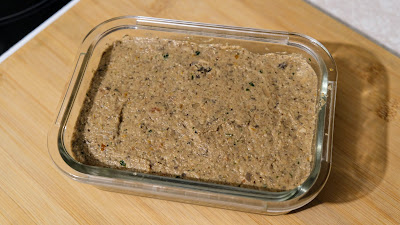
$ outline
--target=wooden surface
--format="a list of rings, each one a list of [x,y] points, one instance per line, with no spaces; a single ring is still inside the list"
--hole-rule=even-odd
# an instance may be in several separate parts
[[[17,223],[64,224],[104,224],[108,223],[123,224],[129,223],[146,224],[274,224],[300,223],[333,224],[341,223],[354,224],[400,223],[400,116],[398,112],[400,105],[400,59],[304,2],[299,0],[276,1],[272,0],[246,1],[223,0],[187,1],[120,1],[83,0],[0,65],[0,224]],[[332,173],[326,186],[319,196],[307,206],[290,214],[274,217],[172,202],[107,192],[73,181],[59,172],[49,157],[46,142],[47,133],[52,124],[64,86],[71,76],[75,54],[83,38],[92,27],[105,20],[119,15],[139,15],[278,30],[295,31],[309,35],[321,41],[333,55],[337,63],[339,73]]]

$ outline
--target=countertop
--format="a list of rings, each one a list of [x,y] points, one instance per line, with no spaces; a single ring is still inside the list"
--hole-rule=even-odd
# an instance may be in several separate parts
[[[386,0],[382,1],[370,0],[354,0],[350,1],[344,0],[305,0],[341,21],[348,26],[384,47],[398,56],[400,56],[400,33],[400,29],[397,29],[400,23],[400,13],[399,15],[400,5],[398,0]]]
[[[51,224],[103,224],[107,223],[126,224],[270,224],[304,223],[327,224],[355,224],[400,223],[400,115],[400,59],[386,50],[301,0],[274,1],[270,0],[250,1],[225,0],[221,1],[132,1],[124,0],[118,1],[82,0],[0,65],[0,188],[0,224],[30,223]],[[67,82],[71,76],[78,47],[86,34],[95,26],[104,20],[121,15],[139,15],[277,30],[294,31],[312,36],[323,43],[332,54],[337,63],[339,73],[335,125],[332,172],[324,189],[310,204],[286,215],[268,216],[167,201],[104,191],[72,180],[60,173],[50,158],[47,148],[47,133],[55,119],[57,105]]]

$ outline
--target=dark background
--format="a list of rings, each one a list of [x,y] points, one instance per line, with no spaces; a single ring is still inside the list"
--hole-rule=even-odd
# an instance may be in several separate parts
[[[69,0],[12,0],[10,1],[1,1],[0,6],[0,55],[2,54],[15,44],[25,36],[54,14],[65,5],[71,1]]]

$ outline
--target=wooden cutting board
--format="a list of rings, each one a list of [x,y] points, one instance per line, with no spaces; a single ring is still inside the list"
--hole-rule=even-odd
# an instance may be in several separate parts
[[[342,223],[355,224],[400,223],[400,94],[400,59],[342,24],[302,1],[298,0],[276,1],[272,0],[244,1],[227,0],[177,1],[81,0],[78,4],[0,65],[0,224],[12,223],[81,224],[131,223],[142,224],[233,224]],[[107,192],[73,181],[59,172],[49,157],[46,142],[47,133],[53,122],[64,86],[71,76],[78,47],[89,30],[104,20],[121,15],[139,15],[277,30],[294,31],[312,36],[322,42],[333,55],[337,63],[339,73],[332,173],[326,186],[317,198],[305,207],[287,215],[269,216],[246,213]]]

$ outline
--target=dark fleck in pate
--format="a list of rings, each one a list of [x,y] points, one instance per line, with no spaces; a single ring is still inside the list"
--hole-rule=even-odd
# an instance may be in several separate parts
[[[275,191],[288,190],[300,185],[310,174],[312,158],[313,138],[316,115],[317,76],[305,58],[297,54],[256,54],[238,46],[215,44],[198,44],[186,41],[177,41],[154,38],[135,38],[125,37],[120,41],[115,42],[103,54],[101,61],[93,79],[75,128],[72,143],[75,158],[85,164],[116,168],[210,182]]]

